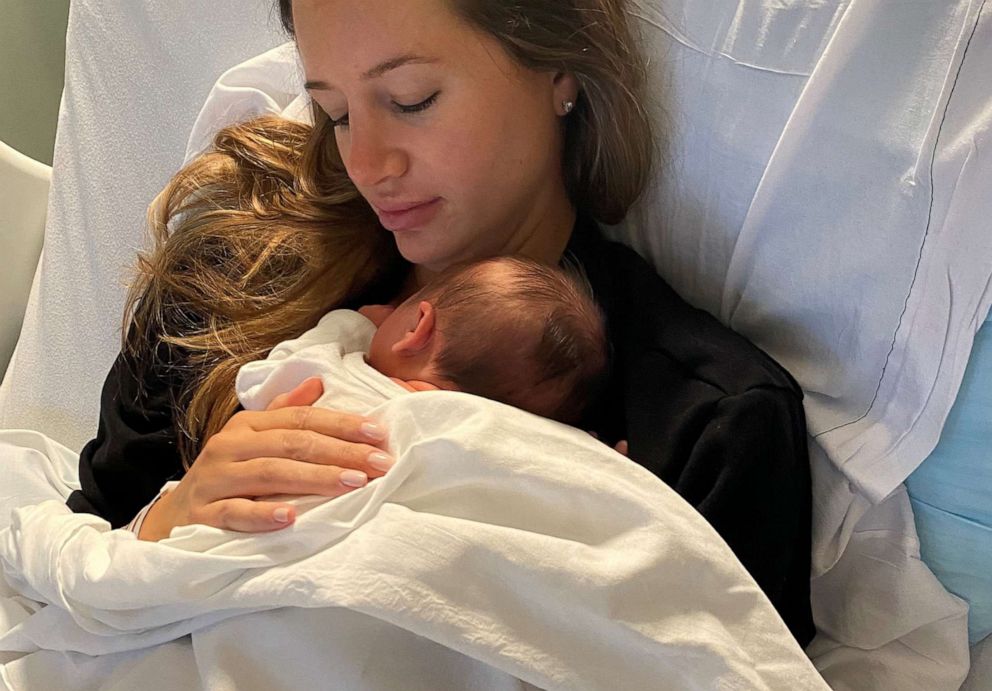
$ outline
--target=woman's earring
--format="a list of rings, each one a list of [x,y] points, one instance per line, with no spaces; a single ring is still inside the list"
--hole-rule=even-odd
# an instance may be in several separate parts
[[[575,105],[574,101],[569,100],[565,100],[561,103],[564,113],[564,115],[568,115],[573,109]]]

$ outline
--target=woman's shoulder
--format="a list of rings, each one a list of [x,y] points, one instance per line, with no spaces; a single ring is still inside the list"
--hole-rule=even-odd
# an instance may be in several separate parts
[[[723,324],[708,312],[692,306],[682,299],[642,256],[626,245],[605,239],[596,231],[568,248],[584,268],[595,293],[606,313],[617,357],[633,365],[647,353],[655,364],[661,359],[668,362],[684,376],[710,385],[728,395],[737,395],[756,388],[777,389],[802,397],[801,389],[789,373],[772,358],[744,337]]]

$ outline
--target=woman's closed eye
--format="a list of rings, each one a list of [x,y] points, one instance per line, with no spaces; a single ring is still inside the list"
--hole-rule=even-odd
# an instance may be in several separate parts
[[[417,103],[408,105],[394,101],[391,101],[392,106],[400,113],[405,114],[415,114],[426,110],[432,106],[436,102],[441,91],[437,91],[425,99]],[[334,128],[343,127],[347,127],[349,123],[348,118],[348,113],[336,118],[329,116],[330,123]]]
[[[436,91],[425,99],[417,103],[410,105],[401,104],[394,101],[393,104],[401,113],[416,113],[421,112],[431,107],[436,101],[441,91]]]

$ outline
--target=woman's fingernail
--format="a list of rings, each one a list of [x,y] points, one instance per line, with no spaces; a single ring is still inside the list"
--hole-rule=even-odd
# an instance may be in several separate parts
[[[273,514],[274,520],[280,523],[285,523],[289,522],[290,516],[290,512],[288,508],[280,507],[275,510]]]
[[[369,455],[368,460],[369,465],[376,470],[385,473],[394,465],[395,461],[388,455],[382,452],[374,452]]]
[[[345,485],[352,487],[362,487],[366,485],[368,481],[367,475],[363,472],[355,470],[344,470],[340,475],[340,482]]]
[[[386,439],[386,433],[384,428],[379,424],[371,422],[364,422],[361,426],[361,432],[368,438],[376,441],[380,441]]]

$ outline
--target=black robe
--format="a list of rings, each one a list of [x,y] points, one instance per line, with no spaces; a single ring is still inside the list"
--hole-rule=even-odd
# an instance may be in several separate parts
[[[685,303],[637,253],[622,245],[603,239],[596,224],[580,217],[565,254],[583,268],[607,318],[612,353],[609,386],[591,408],[584,425],[609,443],[627,438],[630,458],[658,476],[695,507],[723,537],[772,602],[800,643],[806,645],[814,634],[809,597],[811,541],[811,486],[802,392],[790,375],[769,357],[708,314]],[[175,375],[150,375],[140,388],[123,356],[117,358],[103,386],[98,434],[80,453],[80,490],[68,497],[71,510],[101,515],[115,527],[125,525],[158,492],[165,480],[181,478],[183,471],[177,450],[170,391],[181,384]],[[658,597],[678,597],[677,593],[658,593]]]

